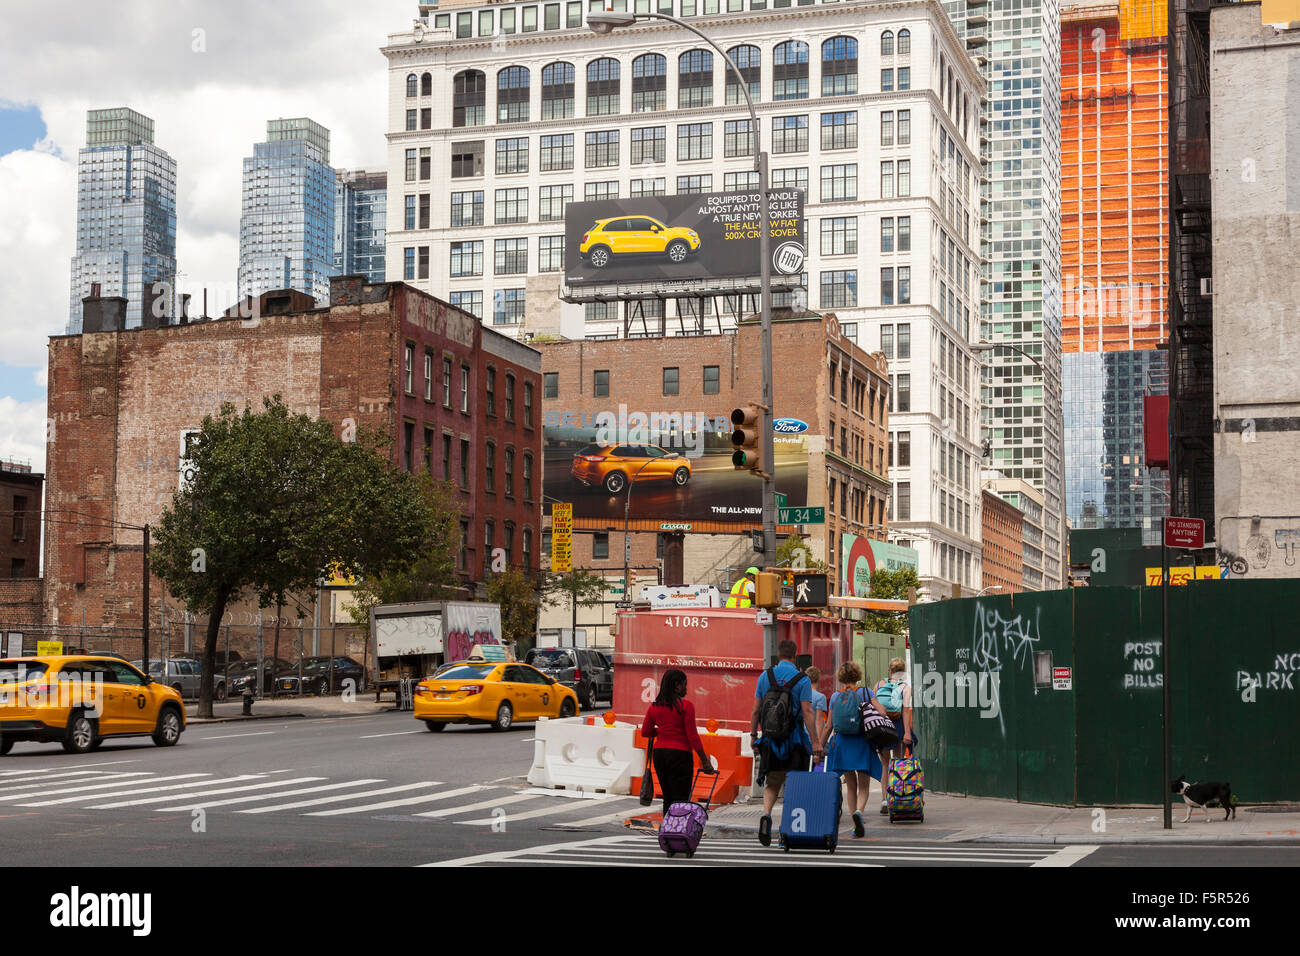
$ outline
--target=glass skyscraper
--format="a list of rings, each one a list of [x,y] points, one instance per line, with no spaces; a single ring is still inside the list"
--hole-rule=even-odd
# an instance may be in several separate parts
[[[385,282],[385,255],[387,170],[337,170],[335,190],[334,247],[334,267],[337,275],[365,275],[371,283]]]
[[[945,0],[943,5],[988,83],[987,101],[982,104],[981,147],[985,164],[981,234],[985,284],[980,337],[989,342],[1015,344],[1041,363],[1041,370],[1017,353],[1003,348],[989,353],[983,375],[983,415],[992,452],[985,465],[1009,477],[1020,477],[1044,494],[1044,588],[1064,587],[1064,454],[1062,412],[1060,178],[1061,124],[1061,56],[1058,0]]]
[[[240,297],[257,296],[269,290],[294,289],[315,297],[318,306],[329,305],[329,277],[338,274],[334,262],[335,212],[335,171],[329,164],[329,130],[306,118],[268,120],[266,142],[254,144],[254,156],[244,158],[238,283]]]
[[[79,151],[76,254],[72,257],[68,333],[81,332],[83,313],[82,299],[90,294],[92,284],[99,283],[103,295],[126,297],[128,328],[140,325],[145,294],[156,281],[174,284],[176,268],[176,160],[154,144],[154,120],[126,107],[87,111],[87,146]]]

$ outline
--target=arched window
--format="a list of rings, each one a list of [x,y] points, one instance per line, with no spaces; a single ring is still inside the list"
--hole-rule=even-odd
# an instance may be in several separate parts
[[[634,59],[632,66],[632,112],[640,112],[662,110],[666,109],[666,57],[656,53],[647,53]]]
[[[910,31],[907,29],[901,29],[898,33],[898,53],[901,57],[910,55]]]
[[[413,73],[406,78],[406,97],[411,98],[416,97],[418,93],[418,77]]]
[[[887,30],[881,34],[881,57],[892,57],[894,54],[894,32]]]
[[[467,70],[455,75],[453,82],[453,127],[476,126],[484,125],[486,121],[485,105],[486,101],[486,76],[481,70]]]
[[[774,48],[773,63],[773,100],[803,99],[809,97],[808,70],[809,49],[807,44],[796,40],[791,40],[778,45]]]
[[[529,118],[530,70],[521,66],[510,66],[499,71],[497,79],[498,92],[497,97],[498,114],[497,121],[503,123],[526,122]]]
[[[685,52],[679,58],[679,109],[711,106],[713,87],[713,54],[708,50],[696,49]]]
[[[421,75],[421,96],[432,96],[432,74],[427,72]]]
[[[735,64],[744,78],[751,99],[759,101],[761,92],[761,52],[758,47],[751,45],[739,45],[728,50],[727,54]],[[737,105],[745,102],[743,90],[729,67],[727,73],[725,100],[727,105]]]
[[[611,58],[602,58],[591,62],[586,68],[587,90],[587,99],[586,112],[587,116],[618,114],[620,104],[620,62]]]
[[[551,119],[570,118],[575,115],[575,79],[576,73],[573,64],[565,62],[555,62],[543,68],[541,76],[542,87],[541,94],[541,119],[546,120]]]
[[[858,44],[856,39],[846,36],[836,36],[825,41],[822,46],[822,96],[828,96],[852,94],[857,92],[858,54]]]

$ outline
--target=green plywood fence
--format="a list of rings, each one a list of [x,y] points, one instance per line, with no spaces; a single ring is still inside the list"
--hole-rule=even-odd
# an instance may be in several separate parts
[[[1161,590],[1154,587],[1102,587],[939,602],[915,606],[911,612],[914,694],[920,694],[917,722],[929,786],[939,791],[1058,804],[1158,804],[1162,797]],[[1289,754],[1300,727],[1300,630],[1295,627],[1300,599],[1299,581],[1205,581],[1171,590],[1173,734],[1173,770],[1192,779],[1227,779],[1244,802],[1292,801],[1300,797],[1300,765]],[[1052,668],[1070,668],[1070,690],[1053,688]]]

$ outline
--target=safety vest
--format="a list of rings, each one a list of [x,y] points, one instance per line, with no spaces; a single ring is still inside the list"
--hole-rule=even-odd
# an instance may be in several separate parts
[[[751,599],[754,583],[746,577],[742,577],[733,586],[726,604],[726,608],[747,608],[751,606]]]

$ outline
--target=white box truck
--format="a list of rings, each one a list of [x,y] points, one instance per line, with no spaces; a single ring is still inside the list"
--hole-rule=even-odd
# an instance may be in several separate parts
[[[467,659],[475,654],[488,659],[500,659],[509,655],[503,643],[500,606],[492,603],[445,601],[377,605],[370,611],[370,632],[375,654],[376,701],[382,691],[397,691],[403,679],[420,680],[431,675],[441,664]]]

